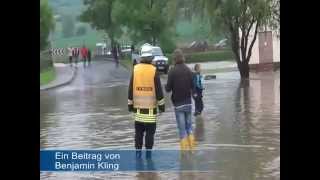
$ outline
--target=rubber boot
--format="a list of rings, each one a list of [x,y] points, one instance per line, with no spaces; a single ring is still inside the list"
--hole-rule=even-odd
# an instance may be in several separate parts
[[[180,150],[183,151],[189,150],[189,146],[188,137],[186,137],[180,140]]]
[[[188,141],[189,149],[193,151],[194,151],[196,144],[195,138],[193,134],[189,134],[188,137]]]

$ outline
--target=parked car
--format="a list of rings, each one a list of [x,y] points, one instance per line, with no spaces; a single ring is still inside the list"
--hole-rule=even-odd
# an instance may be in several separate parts
[[[121,46],[121,52],[124,53],[131,53],[131,46],[127,45],[125,46]]]
[[[219,41],[219,42],[214,45],[216,49],[224,48],[227,44],[227,39],[223,39]]]
[[[154,59],[153,57],[152,63],[157,69],[157,71],[162,72],[164,72],[166,74],[168,73],[169,67],[168,58],[165,56],[164,55],[160,47],[156,46],[153,46],[152,48],[152,52]],[[135,64],[140,63],[141,57],[140,59],[140,54],[132,53],[132,60],[133,64]]]

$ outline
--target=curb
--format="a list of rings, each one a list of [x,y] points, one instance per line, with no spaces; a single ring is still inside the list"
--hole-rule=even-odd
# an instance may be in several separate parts
[[[65,85],[69,84],[73,81],[75,77],[77,72],[77,68],[76,68],[72,70],[72,75],[70,79],[63,83],[58,84],[50,87],[45,87],[41,88],[40,86],[40,91],[50,90],[56,88],[61,87]]]

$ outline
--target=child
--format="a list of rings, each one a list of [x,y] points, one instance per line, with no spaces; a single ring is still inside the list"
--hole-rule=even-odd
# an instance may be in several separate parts
[[[194,71],[193,81],[195,88],[196,91],[195,96],[193,96],[195,103],[195,111],[194,116],[201,115],[201,114],[203,110],[203,103],[202,96],[203,98],[202,91],[204,90],[203,85],[203,78],[201,74],[200,64],[196,64],[194,67],[195,73]]]

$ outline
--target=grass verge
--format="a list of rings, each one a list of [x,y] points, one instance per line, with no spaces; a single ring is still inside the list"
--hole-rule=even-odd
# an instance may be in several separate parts
[[[233,60],[234,58],[232,51],[228,50],[219,50],[219,51],[201,52],[195,53],[185,54],[186,63],[190,63],[205,62],[211,62],[226,61]],[[167,56],[169,59],[169,63],[172,64],[172,54],[167,54]]]
[[[226,50],[222,50],[218,51],[204,52],[185,54],[186,62],[187,63],[210,62],[229,61],[233,61],[234,58],[233,55],[232,51]],[[131,60],[129,56],[127,56],[120,60],[120,64],[130,71],[131,71],[133,67],[132,64]],[[169,59],[169,64],[172,65],[172,54],[166,54],[166,55]]]
[[[40,85],[45,85],[49,83],[53,80],[54,80],[56,76],[55,71],[53,67],[51,67],[47,69],[42,71],[40,74]]]
[[[132,71],[133,67],[131,60],[129,57],[124,57],[124,58],[120,60],[120,64],[130,71]]]

